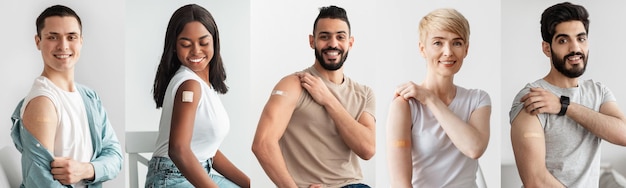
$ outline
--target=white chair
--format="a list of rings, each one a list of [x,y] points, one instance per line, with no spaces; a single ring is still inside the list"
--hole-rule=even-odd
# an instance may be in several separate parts
[[[126,132],[125,136],[126,142],[126,151],[129,155],[128,159],[129,163],[129,179],[130,187],[139,188],[138,176],[139,178],[138,169],[139,163],[147,166],[149,161],[150,160],[139,154],[142,153],[150,153],[154,151],[155,143],[158,136],[158,132]],[[145,174],[142,175],[145,176]]]

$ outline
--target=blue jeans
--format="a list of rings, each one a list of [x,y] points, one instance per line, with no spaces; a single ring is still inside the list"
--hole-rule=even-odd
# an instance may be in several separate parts
[[[360,184],[352,184],[341,187],[343,188],[370,188],[370,186],[367,186],[369,185],[358,183]]]
[[[180,171],[170,159],[165,157],[153,157],[149,162],[148,166],[148,170],[145,187],[148,188],[160,188],[164,187],[173,188],[193,188],[194,186],[184,177]],[[211,177],[214,182],[221,188],[240,188],[238,186],[229,180],[222,176],[210,173],[212,164],[212,159],[207,160],[200,164],[207,170],[207,175]]]

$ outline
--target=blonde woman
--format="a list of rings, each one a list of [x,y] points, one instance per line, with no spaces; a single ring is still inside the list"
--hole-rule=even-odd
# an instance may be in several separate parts
[[[470,31],[468,21],[457,11],[453,9],[437,9],[424,16],[420,22],[419,28],[420,38],[419,47],[421,55],[426,59],[427,74],[425,79],[419,84],[412,82],[402,84],[395,91],[395,97],[390,107],[387,123],[387,136],[390,174],[392,187],[476,187],[476,173],[478,166],[478,159],[484,152],[487,147],[490,133],[489,128],[489,122],[491,110],[490,97],[486,92],[478,89],[467,89],[454,84],[454,77],[459,71],[468,52]]]

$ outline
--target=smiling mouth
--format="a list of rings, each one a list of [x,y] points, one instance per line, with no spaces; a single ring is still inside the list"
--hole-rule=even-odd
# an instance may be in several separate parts
[[[577,55],[575,56],[571,56],[567,58],[567,60],[572,61],[577,61],[582,60],[582,56]]]
[[[456,61],[439,61],[439,63],[446,65],[452,65],[456,63]]]
[[[205,57],[201,57],[203,58],[188,58],[189,61],[193,63],[198,63],[205,59]]]
[[[72,54],[57,54],[53,55],[55,58],[60,59],[64,59],[69,58],[73,56]]]

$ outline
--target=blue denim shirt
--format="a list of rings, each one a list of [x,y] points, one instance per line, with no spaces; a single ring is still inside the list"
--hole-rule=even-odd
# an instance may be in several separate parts
[[[108,120],[107,114],[102,105],[99,97],[94,91],[84,86],[77,84],[76,87],[80,93],[84,102],[92,139],[93,150],[94,152],[91,162],[94,168],[95,176],[94,180],[84,182],[91,188],[97,188],[102,187],[102,182],[115,178],[121,170],[123,161],[121,147],[113,129]],[[43,147],[37,139],[23,127],[20,111],[24,101],[20,101],[11,118],[13,123],[11,134],[15,146],[21,153],[22,174],[23,180],[21,187],[70,187],[72,186],[63,185],[58,181],[53,179],[50,165],[54,158],[53,154]]]

